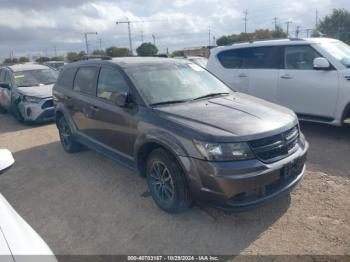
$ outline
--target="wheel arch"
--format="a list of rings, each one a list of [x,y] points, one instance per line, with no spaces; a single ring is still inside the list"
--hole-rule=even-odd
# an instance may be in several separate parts
[[[341,123],[344,123],[344,120],[348,118],[350,118],[350,101],[345,107],[342,114]]]

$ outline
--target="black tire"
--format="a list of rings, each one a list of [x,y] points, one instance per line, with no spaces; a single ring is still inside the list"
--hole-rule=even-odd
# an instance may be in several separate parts
[[[160,148],[153,151],[148,158],[147,163],[147,182],[153,199],[159,208],[169,213],[175,213],[184,211],[190,207],[192,203],[192,199],[190,193],[190,191],[185,178],[185,175],[181,167],[175,158],[165,150]]]
[[[57,124],[59,132],[60,140],[63,147],[66,152],[71,153],[75,153],[81,151],[81,144],[76,141],[73,136],[71,129],[66,120],[62,115],[58,120],[58,124]]]
[[[18,107],[18,105],[14,105],[14,110],[13,112],[15,117],[18,122],[23,123],[24,123],[24,118],[21,113]]]

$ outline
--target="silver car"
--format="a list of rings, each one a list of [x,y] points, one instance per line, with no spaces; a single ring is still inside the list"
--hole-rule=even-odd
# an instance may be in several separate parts
[[[5,112],[7,111],[13,113],[17,120],[21,122],[44,122],[54,120],[54,108],[52,94],[52,88],[58,76],[58,71],[44,65],[29,63],[26,64],[19,64],[0,68],[0,111]]]

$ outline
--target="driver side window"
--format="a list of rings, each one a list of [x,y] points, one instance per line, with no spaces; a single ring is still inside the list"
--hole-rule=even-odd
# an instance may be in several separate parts
[[[97,97],[105,99],[110,101],[114,101],[115,96],[119,93],[122,92],[126,92],[129,90],[128,85],[124,77],[120,71],[116,69],[107,67],[102,67],[99,74],[97,90]]]
[[[284,55],[285,69],[302,70],[312,70],[313,68],[313,60],[318,57],[322,57],[310,46],[305,45],[301,46],[295,45],[297,46],[286,46],[285,49]]]

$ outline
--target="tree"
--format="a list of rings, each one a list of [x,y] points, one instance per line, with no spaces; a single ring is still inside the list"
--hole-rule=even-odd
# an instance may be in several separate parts
[[[48,57],[40,57],[35,60],[37,63],[41,63],[45,62],[50,61],[50,58]]]
[[[76,52],[68,52],[67,55],[67,59],[70,63],[71,62],[79,60],[79,54]]]
[[[281,38],[287,38],[288,36],[286,32],[285,33],[283,29],[280,25],[276,25],[276,26],[275,30],[272,33],[272,38],[276,39]]]
[[[151,43],[142,43],[136,50],[137,54],[140,56],[153,56],[157,54],[158,52],[158,50],[156,46]]]
[[[251,33],[247,33],[243,32],[239,34],[225,35],[218,38],[216,42],[218,46],[232,44],[238,42],[242,42],[258,40],[266,40],[270,39],[287,37],[287,35],[280,26],[276,26],[276,30],[272,31],[268,29],[258,29]]]
[[[53,56],[55,57],[51,57],[50,60],[53,61],[64,61],[64,56]]]
[[[107,48],[105,52],[106,54],[107,55],[113,57],[121,57],[130,56],[131,54],[129,49],[127,48],[120,48],[114,46]]]
[[[106,55],[106,52],[103,50],[95,50],[91,53],[94,55],[97,55],[102,56]]]
[[[16,58],[11,58],[13,59],[9,58],[7,58],[2,62],[5,64],[13,64],[18,63],[18,59]]]
[[[24,63],[29,62],[29,59],[26,57],[23,56],[19,58],[19,63]]]
[[[320,21],[318,26],[317,27],[317,34],[323,34],[327,36],[328,37],[339,39],[349,44],[350,44],[350,12],[344,9],[333,9],[333,10],[332,14],[326,16],[322,19]]]
[[[182,50],[176,50],[172,52],[171,56],[173,57],[184,56],[184,51]]]

